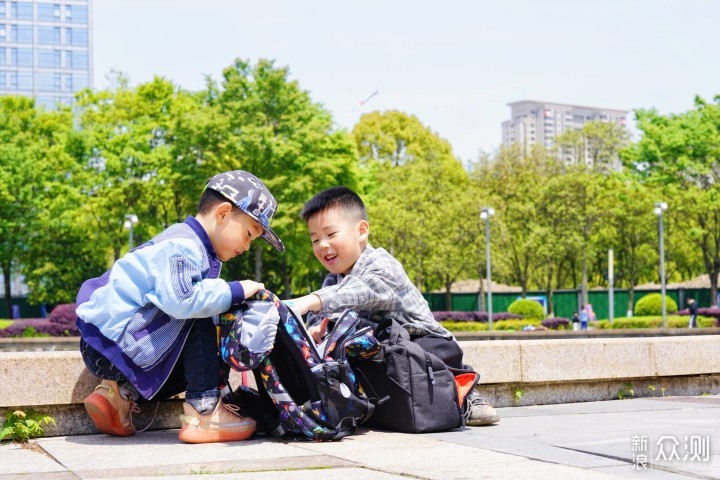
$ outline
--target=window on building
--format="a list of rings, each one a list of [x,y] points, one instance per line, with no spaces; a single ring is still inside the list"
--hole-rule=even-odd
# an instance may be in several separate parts
[[[6,73],[4,72],[0,72],[0,88],[6,88]]]
[[[55,108],[55,102],[54,97],[48,96],[36,96],[36,106],[47,110],[51,110]]]
[[[88,29],[72,28],[66,28],[66,44],[76,46],[88,46]]]
[[[4,47],[0,47],[0,65],[6,65],[7,63],[6,54],[7,56],[7,49]]]
[[[33,50],[30,48],[10,48],[10,64],[18,66],[33,66]]]
[[[61,43],[60,34],[61,36],[61,31],[59,27],[38,26],[38,43],[42,45],[58,45]]]
[[[65,75],[64,82],[64,90],[67,91],[73,91],[73,76],[71,75]]]
[[[88,69],[88,56],[87,52],[79,51],[66,51],[66,67],[74,69]]]
[[[33,20],[33,6],[32,2],[11,2],[11,17],[16,19],[25,20]]]
[[[72,23],[77,24],[81,24],[88,25],[88,10],[87,6],[73,5],[71,6],[69,5],[65,7],[66,9],[66,21]]]
[[[0,1],[0,18],[5,18],[6,16],[6,2],[4,1]]]
[[[72,85],[75,92],[88,88],[88,77],[85,75],[79,75],[75,74],[74,76],[73,74],[73,81]]]
[[[33,77],[32,73],[18,72],[17,75],[17,86],[18,90],[29,91],[33,89]]]
[[[33,44],[33,25],[11,25],[11,41],[18,43],[26,43]]]
[[[61,65],[61,54],[59,50],[39,49],[38,52],[38,66],[45,68],[59,68]]]
[[[60,21],[60,4],[42,3],[38,3],[38,19],[42,21]]]
[[[55,90],[54,85],[54,74],[48,73],[40,73],[42,74],[37,74],[38,90],[46,92],[51,92]]]

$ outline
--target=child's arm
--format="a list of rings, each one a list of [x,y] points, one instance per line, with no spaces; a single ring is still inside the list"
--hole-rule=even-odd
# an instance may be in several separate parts
[[[398,310],[402,305],[402,296],[407,292],[397,274],[387,267],[366,272],[361,275],[346,275],[338,284],[324,287],[314,293],[320,300],[323,312],[337,312],[347,309],[365,311]]]

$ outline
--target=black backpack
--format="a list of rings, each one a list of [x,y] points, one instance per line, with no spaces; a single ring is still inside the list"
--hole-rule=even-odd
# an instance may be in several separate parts
[[[225,400],[241,406],[241,412],[256,419],[258,432],[271,434],[278,438],[301,435],[314,440],[336,440],[353,433],[359,425],[372,415],[374,407],[359,387],[347,356],[356,358],[372,356],[380,349],[369,328],[358,329],[358,317],[348,310],[339,318],[326,340],[320,346],[316,346],[301,320],[270,291],[260,291],[253,301],[247,302],[239,309],[220,316],[220,350],[222,359],[233,368],[240,371],[253,370],[258,391],[242,387]]]
[[[367,426],[400,432],[417,433],[443,431],[464,426],[464,411],[466,399],[479,380],[479,376],[476,372],[454,375],[441,359],[410,340],[408,331],[395,321],[386,321],[378,325],[374,334],[380,342],[381,350],[371,358],[352,362],[359,381],[376,407],[374,413]]]

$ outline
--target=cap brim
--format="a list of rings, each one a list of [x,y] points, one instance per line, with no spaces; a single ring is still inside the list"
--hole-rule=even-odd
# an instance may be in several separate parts
[[[285,249],[284,245],[280,238],[271,230],[261,225],[264,232],[261,236],[264,240],[276,249],[282,253]]]

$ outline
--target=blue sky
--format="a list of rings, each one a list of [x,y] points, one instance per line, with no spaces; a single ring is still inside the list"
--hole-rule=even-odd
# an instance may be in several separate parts
[[[94,0],[94,87],[107,87],[106,75],[113,69],[124,72],[135,85],[160,74],[186,89],[202,89],[206,74],[216,78],[236,58],[248,59],[269,58],[290,69],[290,76],[330,111],[339,126],[350,130],[363,112],[396,109],[412,114],[451,144],[456,155],[465,160],[476,157],[480,149],[491,152],[501,144],[501,122],[509,117],[508,102],[526,99],[624,109],[655,108],[666,114],[689,110],[697,93],[709,100],[720,92],[720,2],[713,0],[530,0],[476,1],[375,0],[357,1],[131,0]],[[359,102],[377,89],[378,94],[359,109]]]

